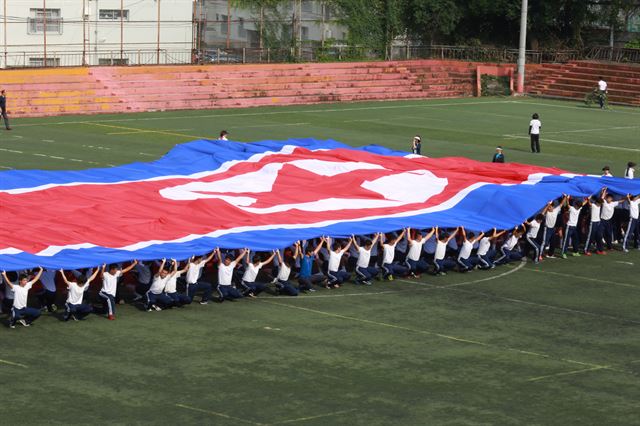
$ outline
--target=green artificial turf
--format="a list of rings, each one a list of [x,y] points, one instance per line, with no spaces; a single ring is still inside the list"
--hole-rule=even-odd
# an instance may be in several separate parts
[[[388,425],[524,424],[529,425],[640,425],[640,250],[625,254],[617,251],[601,256],[546,260],[539,265],[517,263],[487,271],[375,283],[371,288],[346,284],[343,288],[292,297],[262,295],[257,299],[147,313],[132,305],[119,306],[116,322],[92,314],[86,321],[62,323],[57,315],[45,314],[31,328],[0,328],[1,424],[47,424]],[[279,107],[240,110],[180,111],[139,114],[24,119],[12,117],[13,131],[0,133],[0,168],[78,169],[153,160],[179,143],[203,137],[215,138],[221,129],[229,130],[232,140],[249,141],[298,137],[330,138],[354,145],[379,144],[408,151],[413,134],[423,135],[423,154],[434,157],[462,156],[489,161],[496,145],[504,145],[506,160],[549,166],[584,173],[597,173],[606,164],[619,176],[628,160],[640,163],[640,110],[631,108],[589,109],[575,103],[544,100],[491,98]],[[527,126],[533,112],[539,113],[543,122],[541,155],[528,152]]]

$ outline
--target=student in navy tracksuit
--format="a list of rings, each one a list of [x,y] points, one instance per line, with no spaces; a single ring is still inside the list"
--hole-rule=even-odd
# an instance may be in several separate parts
[[[516,226],[513,230],[511,234],[502,245],[500,249],[502,256],[495,260],[495,264],[501,265],[502,264],[506,264],[514,260],[520,260],[523,256],[521,252],[518,248],[518,243],[520,238],[524,233],[526,228],[521,224],[522,229],[520,229],[520,226]]]
[[[293,286],[289,280],[291,272],[296,260],[300,254],[301,249],[299,242],[295,242],[293,256],[283,259],[280,250],[276,251],[276,255],[279,263],[279,268],[277,277],[275,282],[276,288],[276,293],[279,295],[298,296],[299,290]]]
[[[415,237],[411,238],[412,230],[407,228],[406,232],[409,248],[405,262],[410,269],[410,273],[412,277],[419,277],[422,272],[428,271],[429,265],[422,257],[423,246],[431,237],[435,232],[434,227],[425,237],[420,230],[415,230]]]
[[[5,271],[1,271],[6,285],[10,287],[14,293],[14,297],[9,324],[9,328],[15,328],[16,321],[26,327],[27,327],[40,316],[40,310],[35,308],[31,308],[27,306],[28,293],[34,283],[38,281],[43,271],[43,270],[40,266],[39,271],[33,279],[29,281],[28,276],[23,274],[18,277],[18,282],[12,283],[7,276]]]
[[[316,247],[312,249],[311,242],[308,241],[304,252],[305,254],[300,257],[300,269],[298,277],[299,290],[304,291],[315,292],[313,285],[321,285],[328,282],[323,272],[313,273],[313,267],[319,253],[325,241],[325,237],[322,237]]]
[[[390,281],[394,280],[394,276],[406,276],[410,272],[409,268],[394,261],[395,255],[395,248],[398,243],[404,236],[407,229],[403,229],[401,233],[396,238],[388,237],[382,235],[379,241],[383,251],[382,264],[382,269],[384,274],[384,278]]]
[[[601,210],[601,214],[602,232],[608,250],[612,250],[613,246],[613,239],[614,227],[612,219],[614,215],[615,209],[621,202],[614,200],[612,195],[605,192],[603,192],[602,198],[604,199]]]
[[[88,278],[84,275],[80,275],[76,280],[68,280],[63,270],[59,270],[61,276],[63,280],[67,285],[68,293],[67,299],[65,305],[65,313],[63,319],[65,321],[72,319],[75,321],[81,320],[93,311],[92,305],[83,303],[84,292],[88,289],[90,284],[97,276],[100,269],[96,268],[92,275]]]
[[[215,251],[209,254],[206,258],[201,256],[192,257],[189,262],[189,268],[186,273],[185,279],[186,283],[186,295],[192,303],[194,298],[198,292],[202,292],[200,304],[207,304],[212,294],[213,288],[212,284],[201,279],[202,272],[207,263],[213,259]]]
[[[56,293],[56,284],[55,282],[56,270],[44,269],[43,275],[39,278],[43,288],[42,292],[37,295],[43,308],[46,308],[48,312],[54,312],[57,310],[57,306],[55,305]]]
[[[465,272],[469,271],[473,269],[475,265],[471,258],[472,253],[474,244],[482,239],[484,235],[483,231],[476,237],[473,232],[467,234],[464,227],[460,227],[460,231],[462,239],[462,243],[456,260],[461,272]]]
[[[476,254],[477,258],[477,263],[480,269],[491,269],[496,268],[494,264],[493,259],[495,255],[495,250],[492,246],[492,241],[503,235],[506,231],[497,232],[496,228],[493,228],[492,235],[486,234],[481,238],[479,242],[478,247]]]
[[[525,222],[528,227],[525,236],[526,241],[533,250],[534,253],[532,259],[535,263],[539,263],[542,259],[542,251],[541,244],[537,240],[538,234],[542,223],[544,219],[544,214],[537,214],[533,220]]]
[[[355,269],[356,275],[356,284],[372,285],[372,279],[378,276],[379,272],[378,268],[371,264],[371,251],[380,237],[380,234],[376,234],[373,239],[374,240],[367,239],[363,245],[359,245],[354,235],[352,236],[352,240],[355,247],[358,252],[358,257]]]
[[[219,301],[240,299],[244,296],[239,291],[233,284],[233,273],[234,269],[238,263],[245,255],[246,249],[241,250],[239,255],[234,259],[228,255],[223,257],[218,247],[215,250],[218,260],[218,285],[217,289],[219,294]]]
[[[345,270],[340,268],[341,260],[344,253],[348,251],[352,243],[351,238],[344,248],[339,242],[331,243],[332,239],[326,236],[325,240],[326,246],[329,251],[327,274],[329,280],[328,285],[336,288],[351,278],[351,274]]]
[[[258,282],[256,279],[261,268],[265,265],[270,263],[275,258],[275,250],[267,259],[263,261],[261,255],[255,254],[252,261],[250,257],[250,250],[246,250],[246,262],[247,264],[241,280],[241,285],[244,296],[255,297],[267,288],[267,283]]]
[[[455,267],[455,262],[449,261],[446,257],[447,246],[452,239],[456,236],[459,231],[458,227],[448,236],[444,233],[440,233],[439,227],[435,228],[436,245],[436,249],[434,257],[435,273],[441,275],[446,275],[446,269]]]
[[[572,202],[571,197],[567,197],[566,202],[569,209],[569,217],[565,227],[564,238],[562,248],[562,256],[565,260],[567,257],[567,251],[570,240],[573,247],[573,256],[580,256],[579,249],[580,240],[578,230],[578,222],[580,214],[580,211],[587,202],[586,198],[581,202],[577,200],[573,201]]]
[[[634,243],[635,248],[640,248],[640,236],[639,213],[640,195],[633,197],[628,193],[627,198],[629,206],[629,221],[624,235],[622,248],[625,253],[628,252],[628,247],[630,243]]]
[[[596,247],[596,254],[604,254],[603,240],[603,236],[601,224],[601,210],[603,202],[604,188],[599,195],[587,200],[587,204],[590,208],[590,219],[589,228],[587,233],[587,237],[584,248],[584,254],[587,256],[591,256],[591,244],[594,243]]]
[[[116,301],[115,301],[118,282],[118,278],[119,278],[129,271],[134,268],[138,261],[134,259],[134,262],[124,269],[120,270],[117,265],[110,265],[108,269],[104,263],[102,266],[101,271],[103,283],[100,291],[98,294],[103,303],[104,309],[108,319],[111,320],[115,320],[115,309]]]

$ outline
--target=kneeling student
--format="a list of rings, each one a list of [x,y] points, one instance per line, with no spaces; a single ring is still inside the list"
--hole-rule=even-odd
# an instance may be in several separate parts
[[[162,259],[162,262],[157,273],[155,274],[151,284],[151,286],[145,295],[145,310],[149,311],[149,312],[154,310],[159,311],[173,305],[173,299],[164,293],[166,285],[169,280],[177,271],[177,263],[174,259],[174,268],[170,273],[166,268],[165,270],[166,259]]]
[[[28,326],[40,316],[40,310],[35,308],[31,308],[27,306],[28,293],[34,283],[38,281],[43,271],[42,267],[40,267],[39,271],[33,279],[29,281],[27,275],[23,274],[19,276],[17,283],[12,283],[7,276],[5,271],[2,272],[6,285],[10,287],[14,293],[13,305],[9,322],[9,328],[15,328],[16,321],[26,327]]]
[[[84,292],[88,289],[90,284],[96,277],[100,269],[101,268],[96,268],[93,274],[88,278],[84,275],[82,275],[77,278],[77,282],[68,280],[63,270],[60,268],[59,272],[67,286],[68,294],[65,306],[64,322],[70,319],[77,321],[82,319],[93,311],[93,307],[89,304],[84,304],[83,301]]]
[[[275,284],[276,284],[276,290],[278,294],[283,294],[291,296],[298,296],[300,290],[296,288],[289,282],[289,279],[295,260],[298,256],[301,249],[299,243],[296,242],[292,259],[288,257],[284,261],[279,250],[276,253],[279,264],[279,269]]]
[[[190,266],[190,262],[187,261],[185,267],[180,270],[176,269],[179,267],[179,262],[174,261],[174,266],[173,264],[174,273],[171,274],[166,282],[164,289],[165,295],[172,299],[172,305],[180,307],[191,303],[191,299],[188,295],[177,292],[177,281],[183,274],[187,272]]]
[[[254,255],[253,262],[251,262],[250,255],[250,250],[246,250],[246,258],[247,266],[241,280],[241,284],[243,289],[243,293],[245,296],[254,297],[256,296],[267,288],[266,283],[257,282],[256,279],[261,268],[266,264],[270,263],[275,258],[275,250],[270,257],[263,261],[260,255]]]
[[[227,255],[223,258],[219,248],[215,248],[218,259],[218,285],[219,301],[222,302],[225,300],[233,300],[242,298],[243,296],[238,289],[234,287],[232,282],[234,269],[237,264],[245,255],[246,249],[242,250],[235,260],[232,260],[232,257]]]
[[[370,266],[371,251],[380,237],[380,234],[376,234],[372,241],[367,239],[363,246],[358,245],[355,236],[352,236],[353,243],[358,252],[358,258],[355,270],[357,275],[356,282],[366,285],[372,285],[371,280],[375,278],[379,273],[378,267]]]

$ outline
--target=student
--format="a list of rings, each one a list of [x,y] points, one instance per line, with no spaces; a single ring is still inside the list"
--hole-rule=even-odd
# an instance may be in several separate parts
[[[564,233],[564,238],[561,251],[563,260],[567,258],[567,254],[566,254],[569,243],[570,240],[573,247],[573,251],[572,255],[577,257],[580,256],[579,249],[580,240],[578,230],[578,222],[580,214],[580,211],[587,202],[588,198],[585,198],[581,203],[578,200],[572,201],[570,196],[565,199],[569,209],[569,218],[566,225]]]
[[[220,133],[219,140],[226,141],[228,140],[228,132],[226,130],[222,130]]]
[[[606,98],[608,85],[607,84],[603,77],[599,77],[597,92],[598,96],[598,101],[601,109],[604,109],[604,103]]]
[[[421,138],[419,135],[415,135],[412,141],[412,153],[417,155],[421,155]]]
[[[158,272],[154,276],[150,287],[145,296],[145,310],[149,312],[154,311],[160,311],[173,305],[173,299],[165,294],[165,288],[168,281],[177,271],[177,261],[173,260],[173,268],[171,271],[165,269],[166,259],[162,259]]]
[[[553,251],[551,247],[552,240],[556,233],[556,227],[558,215],[565,204],[568,196],[564,193],[562,198],[558,204],[554,206],[554,202],[551,200],[543,212],[545,218],[543,230],[542,245],[542,251],[547,250],[547,258],[554,258]]]
[[[151,285],[151,281],[153,277],[150,266],[147,262],[140,261],[135,266],[133,272],[136,273],[138,284],[135,286],[134,299],[132,300],[137,301],[142,299],[149,289]]]
[[[101,268],[96,268],[92,275],[88,278],[84,275],[82,275],[75,280],[68,280],[63,270],[59,270],[63,280],[67,284],[68,294],[65,306],[65,312],[63,318],[64,322],[72,319],[75,321],[81,320],[93,311],[92,305],[83,303],[84,292],[88,289],[90,284],[97,276]]]
[[[38,281],[42,275],[43,269],[40,267],[38,272],[32,280],[28,281],[28,275],[24,274],[19,275],[17,283],[12,283],[9,279],[5,271],[2,271],[2,275],[5,281],[5,284],[13,290],[14,297],[9,324],[9,328],[14,328],[17,321],[23,326],[27,327],[40,316],[40,309],[30,308],[27,306],[28,294],[34,283]]]
[[[534,113],[530,122],[529,128],[529,132],[531,143],[531,149],[533,153],[540,153],[540,146],[539,142],[540,130],[542,126],[538,113]]]
[[[222,256],[219,248],[215,248],[218,259],[218,285],[217,290],[219,294],[219,301],[222,302],[226,300],[232,301],[243,297],[239,290],[233,286],[232,279],[233,281],[233,273],[234,269],[238,263],[245,255],[246,249],[241,250],[239,255],[234,260],[230,255]]]
[[[184,269],[178,269],[181,263],[173,260],[174,264],[174,272],[171,274],[166,282],[164,289],[164,294],[172,300],[171,306],[175,306],[180,307],[191,303],[191,299],[185,294],[177,292],[177,280],[184,274],[188,271],[190,266],[190,262],[186,261]]]
[[[313,285],[319,285],[327,281],[327,278],[320,272],[313,274],[313,266],[317,259],[319,251],[320,251],[325,241],[325,237],[322,237],[314,250],[309,242],[306,244],[305,253],[300,260],[300,270],[298,278],[299,288],[300,290],[314,292]]]
[[[409,268],[394,262],[396,245],[404,236],[407,230],[403,229],[401,233],[395,238],[386,237],[383,241],[382,235],[379,241],[383,251],[382,263],[382,267],[384,278],[390,281],[394,280],[394,275],[398,275],[403,276],[409,274]]]
[[[0,90],[0,114],[3,118],[6,130],[11,130],[12,128],[10,126],[6,108],[7,104],[6,94],[5,90]]]
[[[545,218],[543,214],[537,214],[534,219],[535,220],[525,222],[528,227],[525,237],[527,242],[534,251],[533,261],[537,264],[542,260],[542,250],[541,246],[537,241],[538,234],[542,223]]]
[[[441,275],[446,275],[446,270],[449,266],[454,267],[447,263],[446,254],[447,246],[451,240],[455,237],[458,232],[458,228],[448,236],[444,233],[441,234],[438,227],[435,228],[436,245],[436,249],[434,257],[435,273]]]
[[[503,235],[506,231],[502,231],[498,233],[494,227],[492,233],[492,235],[484,234],[480,240],[476,254],[478,259],[478,264],[480,265],[480,269],[491,269],[496,268],[494,264],[493,259],[495,255],[495,249],[492,248],[492,241]]]
[[[640,237],[639,214],[640,194],[634,197],[628,194],[627,199],[629,206],[629,221],[624,235],[622,247],[623,250],[626,254],[628,252],[628,248],[629,240],[635,241],[635,248],[640,248]]]
[[[614,230],[613,223],[612,219],[616,208],[621,203],[614,200],[612,194],[606,194],[606,188],[604,188],[602,195],[603,201],[601,209],[601,219],[602,233],[608,250],[612,250],[613,246],[613,234]]]
[[[500,249],[502,256],[495,261],[495,263],[500,265],[509,263],[513,260],[518,260],[522,259],[523,255],[517,248],[520,237],[524,234],[526,228],[523,223],[521,231],[520,226],[516,226],[513,230],[511,234],[502,245]]]
[[[102,287],[98,295],[102,299],[104,310],[107,314],[107,318],[110,320],[115,320],[115,301],[118,279],[120,277],[134,268],[138,261],[134,259],[134,262],[124,269],[120,270],[115,264],[109,265],[108,272],[107,269],[106,264],[103,264],[101,269],[102,279]]]
[[[624,177],[627,179],[634,179],[636,163],[630,161],[630,162],[627,163],[627,166],[625,170]]]
[[[610,171],[610,167],[608,166],[604,166],[602,169],[602,177],[613,177],[613,176]]]
[[[38,296],[43,310],[46,309],[49,313],[57,311],[57,306],[55,305],[56,291],[56,284],[55,282],[56,270],[45,269],[44,270],[40,279],[40,283],[42,284],[43,290]]]
[[[409,246],[405,263],[409,269],[410,274],[412,277],[419,278],[421,273],[429,270],[429,264],[421,258],[424,245],[431,237],[435,233],[435,229],[433,227],[427,235],[423,237],[421,230],[415,230],[415,238],[411,239],[411,229],[407,228],[406,233]]]
[[[328,284],[331,287],[339,288],[341,284],[350,279],[351,275],[345,269],[340,269],[340,265],[343,254],[348,250],[352,243],[352,239],[350,239],[346,246],[343,247],[340,243],[336,242],[332,244],[330,237],[326,237],[325,240],[327,249],[329,250],[329,255],[327,272]]]
[[[503,149],[500,145],[496,148],[496,152],[493,157],[492,162],[495,163],[503,163],[505,162],[505,158],[503,153]]]
[[[460,227],[460,231],[462,238],[462,244],[457,257],[457,263],[459,266],[461,272],[466,272],[473,269],[474,265],[471,259],[471,253],[472,253],[474,244],[483,238],[484,234],[482,232],[476,237],[473,232],[466,233],[465,227]]]
[[[213,251],[205,258],[201,256],[193,257],[189,262],[189,267],[186,273],[185,282],[186,280],[186,294],[190,301],[190,303],[193,302],[194,297],[198,292],[202,292],[200,304],[205,305],[207,304],[212,294],[213,288],[212,284],[201,280],[202,271],[206,264],[214,258],[215,251]]]
[[[380,234],[375,234],[373,240],[367,239],[363,246],[359,245],[356,240],[355,236],[352,236],[353,243],[358,252],[358,257],[355,269],[356,275],[356,284],[372,285],[371,280],[375,278],[380,273],[377,267],[370,265],[371,253],[372,249],[375,245],[380,237]]]
[[[253,261],[251,261],[250,254],[250,250],[246,250],[246,259],[247,265],[241,280],[241,284],[244,296],[255,297],[267,288],[267,284],[255,281],[261,268],[265,265],[270,263],[275,258],[275,251],[273,251],[270,257],[263,261],[261,256],[257,254],[253,256]]]
[[[276,255],[279,263],[279,270],[275,282],[277,294],[283,294],[291,296],[298,296],[299,290],[292,285],[289,281],[289,278],[295,261],[299,255],[301,249],[298,241],[294,246],[294,251],[292,257],[287,257],[283,260],[279,250],[276,251]],[[331,288],[328,285],[327,288]]]
[[[596,246],[596,254],[600,255],[604,254],[603,246],[602,242],[603,236],[601,224],[601,210],[603,203],[604,188],[599,195],[587,200],[587,203],[590,207],[590,219],[589,228],[587,232],[587,237],[584,248],[584,253],[587,257],[592,255],[590,249],[593,242]]]

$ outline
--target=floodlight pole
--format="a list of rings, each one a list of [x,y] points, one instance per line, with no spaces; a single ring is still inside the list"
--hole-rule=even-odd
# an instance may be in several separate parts
[[[521,13],[520,38],[519,43],[518,66],[517,94],[523,94],[524,90],[525,73],[526,51],[527,22],[528,0],[522,0]]]

